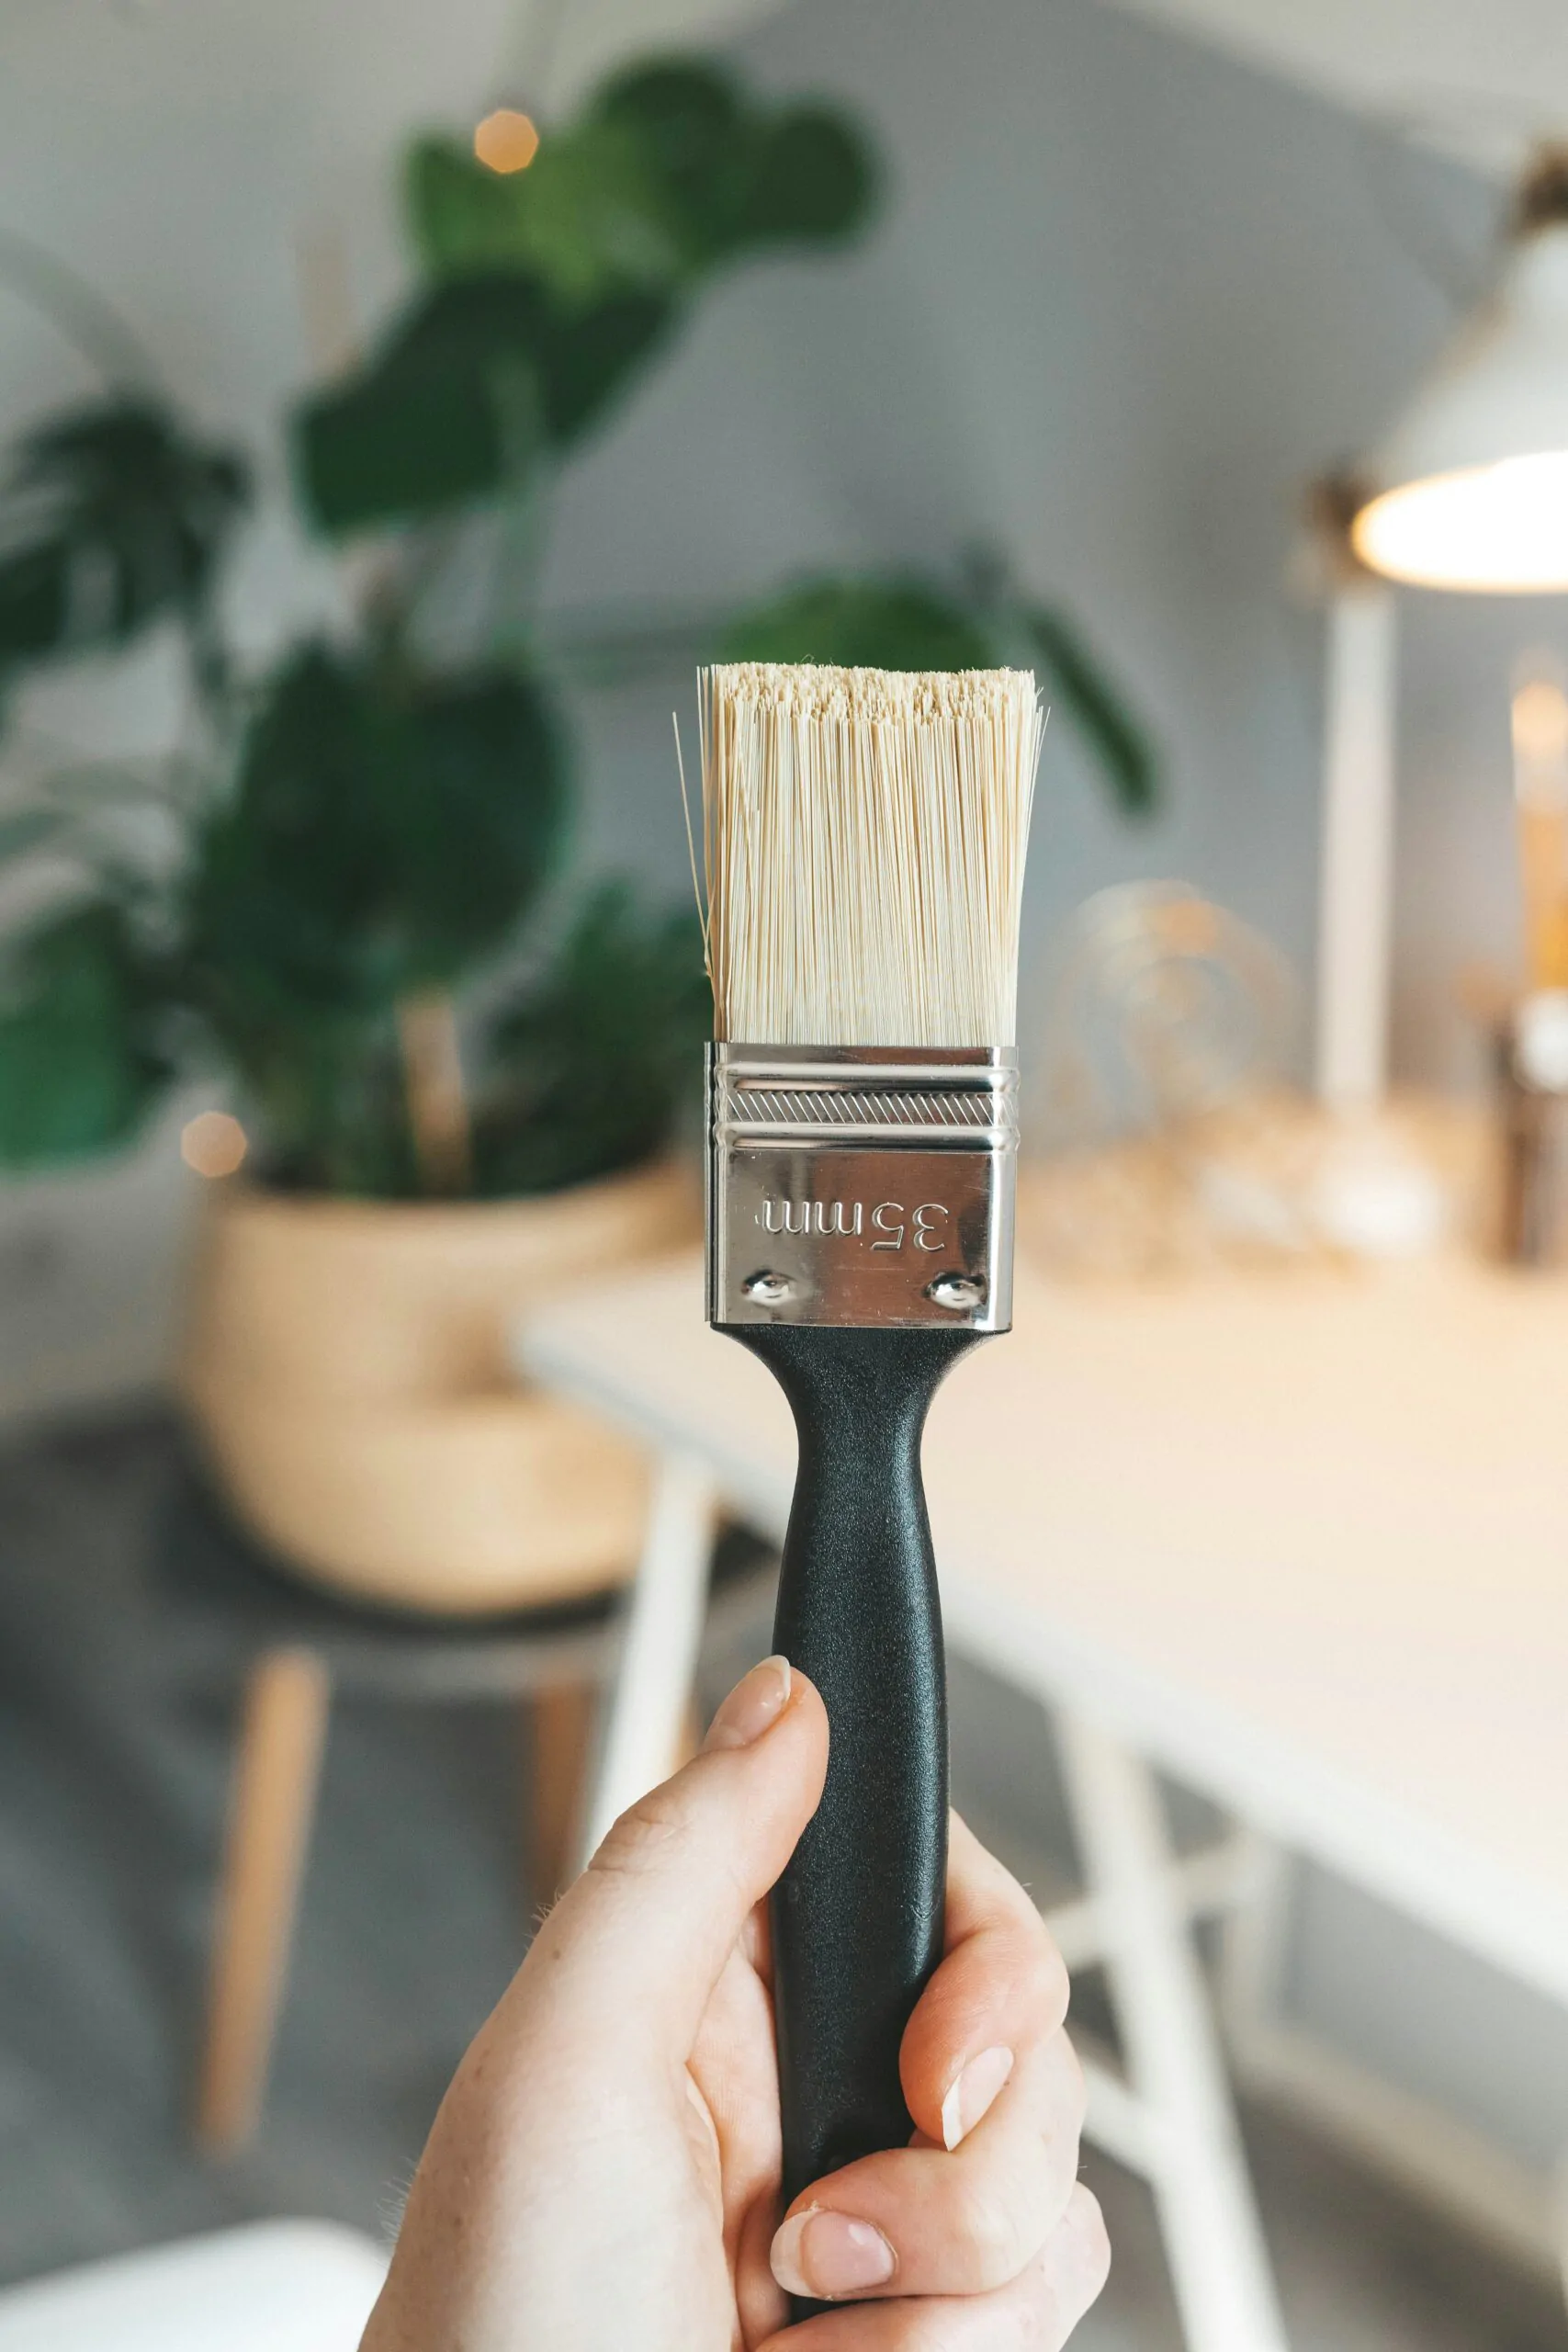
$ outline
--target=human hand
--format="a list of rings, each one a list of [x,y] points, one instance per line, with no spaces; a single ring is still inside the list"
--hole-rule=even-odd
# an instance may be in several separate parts
[[[828,1720],[815,1687],[775,1659],[746,1676],[720,1708],[700,1756],[627,1813],[546,1921],[504,1997],[470,2047],[441,2107],[416,2176],[389,2278],[361,2352],[996,2352],[1018,2345],[1055,2352],[1101,2288],[1109,2261],[1098,2205],[1076,2179],[1083,2085],[1065,2029],[1066,1975],[1028,1896],[953,1818],[944,1954],[901,2043],[901,2082],[917,2128],[908,2147],[863,2158],[813,2184],[779,2221],[780,2129],[765,1917],[761,1905],[820,1798],[828,1757]],[[863,2299],[811,2318],[784,2335],[788,2291]]]

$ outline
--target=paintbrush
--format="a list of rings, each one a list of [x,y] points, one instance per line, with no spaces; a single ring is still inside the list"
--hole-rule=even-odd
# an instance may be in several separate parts
[[[1032,674],[1009,671],[932,674],[737,663],[702,674],[706,936],[716,1019],[708,1070],[707,1316],[766,1363],[785,1391],[797,1426],[798,1470],[781,1569],[774,1645],[818,1686],[829,1715],[830,1752],[824,1796],[772,1901],[785,2198],[840,2165],[909,2138],[897,2059],[904,2026],[941,1952],[947,1845],[947,1738],[940,1610],[919,1455],[927,1408],[947,1368],[980,1337],[1010,1328],[1017,1119],[1015,1023],[1020,902],[1031,800],[1043,723]]]

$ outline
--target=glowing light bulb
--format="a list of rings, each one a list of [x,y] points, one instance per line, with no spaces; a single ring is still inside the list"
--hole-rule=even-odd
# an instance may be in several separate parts
[[[473,134],[473,151],[477,159],[491,171],[504,175],[525,170],[536,158],[540,141],[538,130],[529,117],[519,110],[502,107],[493,110],[478,124]]]
[[[180,1136],[181,1158],[196,1173],[211,1181],[235,1174],[248,1154],[248,1138],[239,1121],[229,1114],[213,1111],[198,1114],[185,1125]]]
[[[1568,590],[1568,447],[1498,459],[1494,463],[1416,480],[1374,498],[1355,519],[1352,541],[1361,560],[1389,576],[1416,584],[1499,594]]]

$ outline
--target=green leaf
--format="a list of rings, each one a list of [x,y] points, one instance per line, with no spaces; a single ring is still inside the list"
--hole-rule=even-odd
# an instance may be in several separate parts
[[[600,422],[672,329],[679,312],[673,301],[654,293],[630,293],[610,298],[576,315],[555,320],[542,340],[538,353],[547,433],[556,448],[569,447]]]
[[[596,117],[632,133],[663,192],[688,267],[694,272],[727,255],[736,242],[762,131],[731,77],[703,60],[667,59],[631,66],[604,83],[592,101]]]
[[[300,493],[316,524],[333,536],[436,514],[490,492],[518,468],[515,445],[509,447],[490,380],[478,374],[406,378],[378,374],[307,404],[295,418],[294,445]]]
[[[551,1191],[637,1165],[667,1147],[681,1110],[696,1105],[703,1038],[711,1032],[712,999],[703,965],[700,927],[694,910],[649,915],[624,882],[599,887],[583,902],[551,967],[491,1028],[490,1078],[476,1121],[476,1167],[479,1188],[490,1194]]]
[[[10,554],[0,554],[0,665],[17,665],[49,656],[64,643],[71,608],[73,553],[64,540],[24,546]]]
[[[434,138],[419,141],[411,157],[407,192],[414,243],[426,270],[440,279],[509,270],[536,279],[563,304],[582,305],[628,288],[669,290],[688,266],[677,215],[643,140],[625,123],[592,117],[545,135],[534,163],[525,171],[498,176],[453,142]]]
[[[591,119],[565,132],[547,136],[533,166],[514,179],[521,238],[518,260],[567,305],[582,305],[627,289],[670,292],[686,272],[687,261],[674,209],[640,138],[619,124]]]
[[[415,249],[429,274],[443,278],[511,269],[535,277],[564,305],[581,305],[629,288],[671,294],[720,262],[753,247],[843,241],[863,226],[873,209],[878,174],[870,144],[852,118],[818,104],[777,110],[749,103],[731,77],[704,61],[668,59],[626,68],[602,86],[579,121],[546,132],[533,164],[516,174],[497,175],[453,141],[426,137],[411,151],[407,179],[408,209]]]
[[[598,422],[671,325],[674,306],[656,294],[620,294],[576,311],[561,311],[535,279],[492,275],[440,285],[409,309],[368,368],[302,406],[294,422],[294,452],[302,497],[317,524],[333,534],[426,517],[525,482],[547,448],[569,447]]]
[[[209,590],[220,557],[249,499],[249,469],[234,452],[197,440],[175,413],[146,397],[121,395],[38,426],[18,443],[0,502],[0,668],[94,645],[122,643],[164,614],[189,610]]]
[[[21,857],[58,837],[71,820],[63,811],[45,808],[30,808],[17,810],[0,818],[0,864]]]
[[[1151,740],[1075,625],[1055,608],[1030,605],[1020,608],[1019,621],[1046,675],[1043,684],[1079,732],[1111,784],[1113,796],[1124,814],[1147,817],[1158,808],[1161,795],[1159,762]]]
[[[716,175],[730,165],[736,146],[745,136],[750,114],[734,77],[705,58],[671,56],[634,62],[612,74],[596,90],[590,105],[593,118],[629,130],[666,187],[683,191],[706,191]]]
[[[762,134],[751,164],[734,232],[736,246],[847,242],[866,224],[874,212],[877,190],[877,175],[872,151],[852,119],[826,107],[804,107],[790,113]]]
[[[821,106],[806,106],[776,112],[748,103],[731,78],[701,61],[670,60],[627,69],[604,85],[593,102],[597,117],[635,131],[680,228],[681,242],[694,269],[739,256],[751,247],[842,241],[864,225],[874,207],[877,175],[874,157],[863,132],[848,116]]]
[[[563,837],[566,813],[565,761],[556,722],[540,688],[512,673],[491,671],[444,679],[415,693],[408,706],[412,762],[411,787],[405,804],[392,811],[397,862],[413,955],[428,967],[415,978],[450,978],[499,947],[530,912],[552,873]]]
[[[982,611],[912,580],[852,576],[807,582],[738,618],[726,632],[722,659],[829,663],[897,670],[956,670],[1032,659],[1043,672],[1046,690],[1083,737],[1124,813],[1145,816],[1159,804],[1159,771],[1156,754],[1145,729],[1076,627],[1054,608],[1020,605]]]
[[[453,982],[492,953],[525,916],[548,876],[559,841],[564,804],[563,765],[556,725],[539,686],[510,672],[491,671],[430,683],[356,661],[319,645],[304,648],[287,662],[254,719],[243,748],[237,792],[206,824],[187,884],[186,922],[200,998],[220,1034],[299,1008],[344,1018],[379,1017],[413,988]]]
[[[293,421],[293,447],[301,496],[318,525],[333,534],[429,515],[525,480],[543,444],[545,394],[536,362],[546,315],[540,290],[525,278],[492,277],[438,287],[409,308],[368,368],[301,405]]]
[[[433,284],[363,370],[303,404],[293,428],[297,471],[305,503],[319,525],[333,533],[423,518],[521,483],[544,449],[564,450],[604,417],[670,333],[704,274],[753,247],[840,240],[868,215],[875,170],[865,141],[847,119],[816,107],[778,113],[747,105],[731,78],[703,62],[665,60],[613,76],[577,121],[547,132],[526,170],[498,175],[450,138],[422,138],[409,152],[406,193],[412,243]]]
[[[904,671],[985,667],[993,660],[989,644],[975,620],[957,605],[914,581],[866,577],[809,582],[738,618],[727,631],[721,653],[724,660],[821,663]]]
[[[518,272],[520,259],[514,218],[516,177],[498,175],[479,164],[470,153],[445,136],[418,138],[410,148],[405,165],[404,200],[409,231],[420,265],[434,281]]]
[[[134,1138],[165,1080],[166,1067],[149,1043],[151,1012],[149,982],[118,910],[104,902],[91,902],[51,916],[12,944],[0,976],[0,1164],[14,1170],[33,1169],[118,1148]]]
[[[529,679],[498,669],[429,681],[357,661],[321,646],[302,650],[280,672],[245,741],[236,796],[208,822],[186,885],[184,917],[190,1000],[251,1103],[271,1179],[296,1186],[374,1196],[413,1197],[420,1190],[393,1022],[397,1002],[419,987],[456,985],[513,935],[546,885],[558,853],[565,808],[564,766],[556,723],[540,689]]]

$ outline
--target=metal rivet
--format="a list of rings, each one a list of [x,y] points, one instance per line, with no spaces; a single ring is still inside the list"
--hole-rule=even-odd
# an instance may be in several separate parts
[[[968,1275],[946,1273],[935,1277],[926,1287],[925,1295],[941,1307],[954,1312],[971,1312],[985,1304],[986,1287],[982,1280]]]
[[[768,1306],[776,1306],[785,1302],[795,1295],[795,1285],[787,1276],[770,1271],[761,1271],[745,1279],[740,1286],[743,1295],[753,1303]]]

